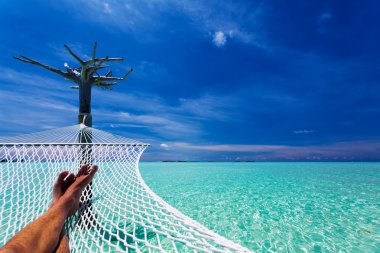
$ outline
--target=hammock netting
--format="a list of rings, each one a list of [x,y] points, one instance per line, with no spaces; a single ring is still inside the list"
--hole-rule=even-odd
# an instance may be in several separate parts
[[[0,247],[25,226],[46,211],[52,198],[52,185],[61,171],[66,170],[76,173],[81,163],[98,164],[99,170],[90,186],[84,190],[81,199],[81,207],[75,215],[66,220],[65,226],[69,239],[71,252],[249,252],[249,250],[213,232],[180,212],[165,202],[148,187],[140,175],[138,164],[141,154],[149,145],[82,125],[68,127],[14,137],[0,138]]]

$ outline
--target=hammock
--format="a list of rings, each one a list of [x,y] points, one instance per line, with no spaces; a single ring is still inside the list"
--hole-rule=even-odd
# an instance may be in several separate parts
[[[140,175],[138,164],[140,156],[149,145],[82,125],[68,127],[14,137],[0,138],[0,247],[25,226],[46,211],[51,200],[52,185],[59,173],[64,169],[75,173],[81,163],[97,164],[100,168],[91,185],[84,190],[81,200],[82,206],[76,215],[67,220],[65,226],[69,239],[71,252],[249,252],[249,250],[213,232],[180,212],[165,202],[148,187]]]

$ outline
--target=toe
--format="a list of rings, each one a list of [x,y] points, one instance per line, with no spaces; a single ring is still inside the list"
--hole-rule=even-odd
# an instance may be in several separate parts
[[[59,175],[55,183],[55,186],[58,186],[62,184],[64,180],[67,176],[69,173],[69,171],[62,171]]]
[[[77,176],[77,177],[82,175],[86,175],[88,171],[88,164],[83,164],[85,165],[82,165],[78,172],[76,176]]]
[[[70,184],[75,180],[75,176],[74,173],[70,173],[65,180],[65,183]]]

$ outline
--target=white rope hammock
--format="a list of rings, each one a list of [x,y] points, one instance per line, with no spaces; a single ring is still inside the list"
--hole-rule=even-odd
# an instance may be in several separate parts
[[[47,210],[51,197],[52,185],[61,170],[75,172],[84,160],[99,166],[99,170],[91,186],[83,192],[81,209],[66,224],[72,252],[249,252],[249,250],[213,232],[180,212],[161,199],[146,185],[139,172],[138,163],[141,155],[145,149],[149,145],[82,125],[77,125],[43,132],[0,139],[0,247],[20,230]],[[78,141],[86,140],[84,145]]]

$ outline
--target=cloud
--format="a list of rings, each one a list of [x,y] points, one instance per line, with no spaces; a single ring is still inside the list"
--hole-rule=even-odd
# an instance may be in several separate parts
[[[207,1],[186,0],[181,2],[173,1],[180,6],[181,11],[190,18],[200,31],[207,33],[222,32],[226,37],[226,35],[239,41],[245,43],[249,43],[261,48],[266,48],[265,44],[261,35],[263,32],[262,17],[265,12],[265,6],[262,4],[253,4],[246,13],[245,8],[247,8],[247,3],[243,6],[240,2]]]
[[[159,156],[176,160],[183,159],[204,161],[205,160],[212,160],[223,161],[236,160],[238,156],[240,161],[293,161],[359,161],[363,160],[376,161],[380,159],[380,141],[362,141],[356,141],[336,142],[317,145],[298,146],[280,145],[251,145],[229,144],[205,145],[194,144],[185,142],[177,142],[169,143],[171,149],[170,154],[157,151],[157,154],[150,154],[150,158],[159,160]]]
[[[52,49],[52,53],[58,56],[61,60],[75,63],[72,67],[73,67],[79,64],[67,50],[62,43],[61,45],[49,44],[46,45],[51,49]],[[80,43],[70,43],[68,45],[73,52],[77,55],[84,60],[92,59],[90,58],[93,57],[88,54],[88,53],[93,51],[92,45],[88,44],[89,45],[84,46]]]
[[[255,4],[245,12],[243,7],[240,3],[222,2],[215,3],[214,1],[188,0],[179,1],[175,0],[163,0],[151,1],[147,0],[137,1],[111,0],[106,2],[103,0],[95,0],[91,1],[81,0],[64,0],[63,3],[76,12],[78,18],[86,17],[87,20],[105,25],[107,28],[110,24],[124,32],[137,34],[140,40],[144,35],[146,39],[156,41],[158,38],[151,37],[152,32],[146,31],[157,31],[157,20],[167,15],[175,13],[187,17],[198,31],[204,34],[219,32],[225,36],[218,35],[218,40],[222,42],[226,35],[236,39],[244,43],[250,43],[260,47],[264,48],[264,43],[258,41],[262,32],[262,26],[261,22],[264,9],[263,4]],[[246,25],[249,24],[249,29]]]
[[[186,143],[177,143],[173,146],[180,148],[192,149],[199,150],[203,150],[219,152],[272,152],[274,151],[283,149],[287,147],[288,146],[274,145],[239,145],[233,144],[211,145],[197,145]]]
[[[328,11],[324,11],[318,18],[318,30],[320,33],[324,33],[327,32],[328,24],[333,18],[332,13]]]
[[[236,108],[240,108],[239,100],[234,96],[218,96],[206,94],[197,98],[188,99],[182,98],[174,105],[167,104],[161,97],[140,93],[124,94],[115,91],[104,96],[104,91],[94,89],[94,101],[101,97],[102,102],[100,107],[98,103],[94,103],[94,114],[100,125],[116,129],[120,128],[123,134],[127,127],[131,135],[127,137],[137,138],[152,144],[151,153],[147,157],[152,160],[170,159],[179,160],[236,160],[236,156],[243,160],[255,160],[259,161],[274,160],[282,160],[286,161],[303,160],[323,161],[332,160],[342,161],[355,160],[379,160],[380,142],[372,141],[353,141],[329,143],[320,145],[299,146],[279,145],[261,145],[223,144],[209,145],[201,144],[206,134],[203,123],[211,120],[216,121],[234,120]],[[77,93],[67,88],[67,83],[25,72],[21,72],[0,66],[0,83],[2,88],[0,92],[1,99],[0,128],[1,132],[16,134],[68,125],[75,123],[77,109],[76,105]],[[313,133],[313,130],[301,129],[293,132],[297,134]],[[115,106],[110,109],[104,109],[111,105]],[[170,147],[171,152],[165,151]],[[25,87],[29,88],[25,93]],[[191,143],[187,141],[191,139]]]
[[[71,125],[75,123],[75,116],[77,112],[77,108],[69,103],[47,97],[28,94],[18,94],[17,92],[9,91],[5,91],[1,90],[0,95],[1,99],[0,104],[1,111],[0,112],[0,132],[10,135],[20,134],[21,133],[30,132],[67,125]]]
[[[183,136],[198,136],[201,134],[201,130],[199,128],[199,124],[196,124],[178,115],[159,116],[151,114],[140,114],[138,115],[125,112],[120,112],[117,116],[121,122],[125,122],[130,123],[139,124],[147,127],[149,131],[154,132],[160,136],[168,138],[172,137],[177,138],[183,138]]]
[[[15,70],[7,67],[0,66],[0,81],[2,84],[2,90],[12,90],[30,88],[28,91],[29,94],[35,92],[38,94],[39,90],[45,90],[49,95],[54,94],[61,96],[67,97],[68,94],[62,91],[70,91],[68,82],[63,82],[47,77],[46,77],[33,73]],[[51,74],[49,75],[53,76],[56,74]],[[41,71],[46,71],[45,69]],[[38,92],[36,92],[37,88]]]
[[[322,22],[323,22],[332,18],[332,14],[329,12],[327,11],[323,13],[319,16],[319,21]]]
[[[112,14],[113,11],[112,10],[110,7],[109,3],[103,3],[104,7],[104,13],[108,14]]]
[[[292,132],[295,134],[305,134],[312,133],[315,131],[313,130],[301,129],[303,130],[296,130]]]
[[[177,103],[174,106],[169,104],[159,96],[138,93],[126,94],[114,91],[104,96],[104,91],[96,89],[94,89],[93,95],[95,101],[99,98],[104,106],[99,108],[94,104],[93,112],[96,117],[98,122],[111,122],[107,125],[112,128],[132,128],[136,130],[139,128],[147,134],[154,133],[156,137],[164,139],[173,139],[182,140],[190,137],[197,140],[206,134],[203,124],[207,122],[214,121],[232,122],[240,120],[240,115],[234,112],[238,103],[234,97],[224,96],[215,96],[208,94],[192,99],[179,98]],[[117,111],[113,110],[104,109],[105,106],[113,106],[118,104]]]
[[[101,101],[101,103],[93,103],[93,113],[96,118],[95,125],[103,127],[124,130],[128,129],[136,133],[148,135],[154,134],[155,138],[181,140],[191,135],[195,141],[205,135],[202,121],[225,121],[233,117],[232,112],[235,104],[234,98],[226,96],[215,96],[208,94],[193,99],[179,98],[177,104],[171,105],[158,96],[145,93],[134,93],[124,94],[116,91],[110,92],[105,96],[104,91],[95,88],[92,93],[94,101]],[[70,125],[76,123],[77,105],[77,91],[69,89],[69,82],[60,81],[37,74],[18,71],[0,66],[0,83],[2,88],[0,94],[3,99],[0,102],[4,113],[8,112],[10,116],[1,117],[0,121],[2,130],[10,134],[25,130],[27,125],[30,132],[40,130],[42,126],[55,126]],[[11,125],[20,121],[18,130]],[[26,93],[24,87],[29,87]],[[24,106],[14,106],[20,104]]]
[[[156,138],[181,141],[186,139],[190,136],[195,141],[200,141],[207,136],[207,125],[218,122],[235,123],[245,120],[244,112],[240,109],[245,107],[244,103],[251,100],[243,95],[247,91],[243,90],[229,95],[220,95],[206,94],[193,98],[178,98],[176,103],[169,103],[160,96],[137,92],[124,94],[115,90],[105,95],[105,91],[95,88],[92,93],[94,101],[100,101],[93,104],[93,112],[96,119],[94,122],[97,127],[112,128],[118,131],[127,131],[134,134],[138,133],[140,137],[145,137],[153,133]],[[47,117],[60,126],[75,123],[76,114],[77,92],[68,88],[69,83],[26,72],[22,72],[7,68],[0,67],[0,81],[4,90],[9,90],[9,94],[2,96],[9,98],[4,101],[6,107],[12,107],[15,122],[17,121],[17,115],[23,115],[22,111],[32,114],[29,110],[33,110],[34,122]],[[13,107],[18,100],[28,107]],[[13,128],[8,124],[3,124],[4,130]],[[31,87],[26,94],[22,87]],[[260,93],[258,97],[266,97]],[[39,126],[36,122],[36,131]],[[254,106],[255,110],[261,109]],[[23,94],[22,98],[17,95]],[[28,119],[30,123],[33,119]]]
[[[216,31],[213,37],[213,43],[218,47],[222,47],[226,44],[227,40],[226,36],[223,32],[219,31],[217,33]]]
[[[113,0],[106,1],[102,0],[94,0],[90,1],[84,0],[65,0],[59,4],[64,5],[74,11],[77,17],[81,19],[85,17],[86,21],[91,21],[103,25],[107,28],[111,25],[115,28],[117,28],[121,31],[131,33],[135,33],[142,35],[146,29],[152,28],[156,26],[157,17],[161,14],[162,10],[161,6],[168,4],[162,1],[135,1]]]
[[[187,114],[199,120],[204,120],[208,121],[212,120],[223,121],[234,121],[239,120],[241,116],[236,111],[239,105],[239,99],[234,96],[229,96],[205,94],[199,97],[191,99],[187,98],[180,98],[179,100],[180,104],[176,111]]]
[[[0,66],[0,83],[1,87],[0,94],[0,131],[9,135],[35,131],[65,125],[71,125],[75,123],[77,108],[75,105],[77,91],[71,90],[68,83],[62,82],[49,78],[43,77],[37,74],[19,71],[5,67]]]

